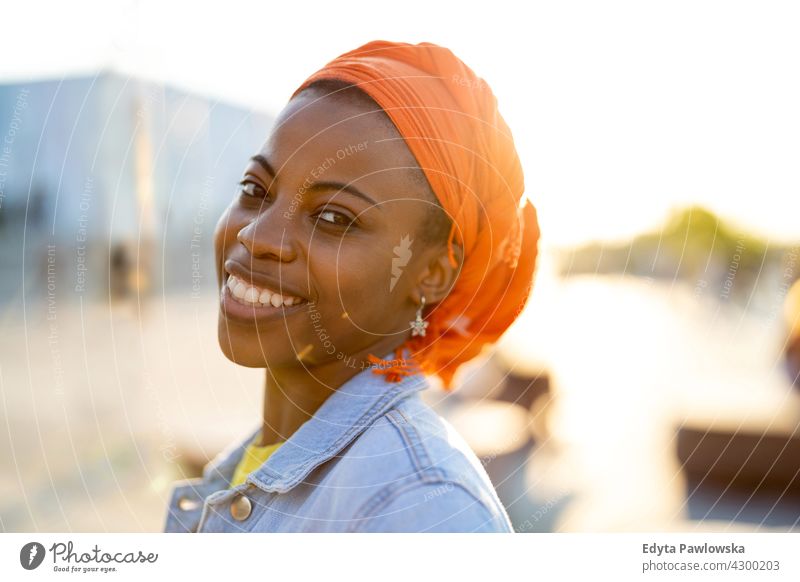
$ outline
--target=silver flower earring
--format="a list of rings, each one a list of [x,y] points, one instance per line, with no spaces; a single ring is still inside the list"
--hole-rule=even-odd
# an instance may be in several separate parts
[[[422,319],[422,312],[424,308],[425,304],[425,299],[424,294],[421,298],[421,304],[418,309],[416,313],[416,320],[409,322],[411,326],[412,336],[426,336],[426,328],[428,327],[428,323]]]

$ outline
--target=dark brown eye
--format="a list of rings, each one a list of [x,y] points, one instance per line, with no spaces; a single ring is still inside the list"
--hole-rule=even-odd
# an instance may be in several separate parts
[[[252,181],[247,180],[243,180],[240,184],[240,191],[242,195],[247,196],[253,198],[261,198],[265,197],[267,193],[266,189],[256,183]]]
[[[325,209],[316,215],[320,221],[328,223],[336,226],[345,227],[353,225],[354,221],[344,214],[330,209]]]

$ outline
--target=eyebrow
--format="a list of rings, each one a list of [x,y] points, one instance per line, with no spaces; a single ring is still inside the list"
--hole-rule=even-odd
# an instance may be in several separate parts
[[[306,189],[306,191],[315,190],[330,189],[347,192],[366,201],[379,210],[382,210],[376,201],[362,192],[353,185],[332,181],[323,181],[315,183]],[[258,154],[251,157],[251,161],[255,162],[274,179],[277,175],[270,163],[263,155]]]

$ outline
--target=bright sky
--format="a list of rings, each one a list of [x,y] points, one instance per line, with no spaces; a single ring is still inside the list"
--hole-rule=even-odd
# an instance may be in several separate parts
[[[165,81],[212,96],[276,112],[303,78],[337,55],[375,38],[416,42],[425,40],[448,46],[491,85],[514,135],[525,167],[527,192],[539,209],[544,241],[559,244],[622,238],[658,223],[669,208],[686,203],[703,203],[743,227],[777,240],[800,240],[800,4],[790,2],[674,1],[442,2],[406,0],[399,2],[247,2],[228,0],[207,6],[197,2],[28,2],[7,3],[2,9],[4,58],[0,63],[0,79],[66,75],[104,67]]]

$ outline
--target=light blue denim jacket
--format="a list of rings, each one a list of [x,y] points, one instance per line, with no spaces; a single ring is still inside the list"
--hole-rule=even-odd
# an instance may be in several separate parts
[[[423,374],[413,374],[396,383],[388,383],[368,367],[343,384],[291,437],[239,486],[228,489],[234,469],[248,443],[260,432],[260,427],[241,442],[221,453],[203,469],[203,477],[176,482],[172,492],[165,524],[165,532],[513,532],[511,522],[479,460],[454,428],[423,402],[419,394],[430,385]]]

